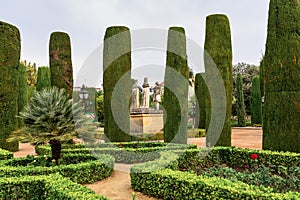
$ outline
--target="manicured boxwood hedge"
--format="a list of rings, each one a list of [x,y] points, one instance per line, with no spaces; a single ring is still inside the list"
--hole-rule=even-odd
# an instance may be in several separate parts
[[[165,145],[168,143],[159,143],[159,142],[151,144],[152,143],[136,143],[131,142],[127,143],[108,143],[98,144],[95,146],[101,146],[105,148],[87,148],[83,145],[75,145],[63,146],[62,154],[76,153],[91,154],[96,156],[100,154],[109,154],[115,158],[115,162],[120,163],[126,163],[128,164],[144,162],[154,160],[160,157],[160,152],[163,151],[175,149],[185,149],[196,148],[196,145],[171,144]],[[36,153],[40,155],[50,155],[51,151],[50,147],[46,145],[41,145],[36,147]],[[152,147],[145,147],[147,146],[154,146]],[[140,146],[142,148],[136,148]]]
[[[13,158],[13,153],[9,151],[1,149],[0,150],[0,160],[4,160]]]
[[[0,199],[20,199],[43,200],[56,200],[60,199],[67,200],[83,200],[81,199],[90,200],[106,200],[108,199],[100,195],[96,195],[93,191],[79,184],[73,182],[66,178],[65,178],[58,174],[50,174],[52,175],[32,176],[28,176],[5,178],[0,178]]]
[[[65,177],[69,177],[73,181],[79,183],[92,183],[96,181],[101,180],[111,175],[113,171],[114,165],[114,158],[109,155],[97,155],[97,159],[91,155],[87,154],[77,154],[75,155],[64,155],[62,159],[62,164],[58,166],[43,167],[41,166],[33,166],[32,158],[22,158],[6,160],[0,162],[0,177],[17,177],[27,175],[46,175],[54,173],[58,173]],[[35,157],[37,163],[42,159],[47,159],[43,157]],[[75,164],[69,164],[70,162]]]
[[[154,196],[165,199],[300,199],[300,194],[295,192],[281,193],[276,193],[270,188],[266,188],[262,186],[257,186],[249,185],[239,181],[231,181],[217,177],[207,178],[209,177],[197,176],[195,173],[178,171],[178,169],[190,171],[194,165],[200,165],[207,166],[222,162],[234,166],[243,166],[247,164],[253,164],[257,162],[275,168],[279,165],[287,167],[295,166],[299,166],[300,162],[300,154],[285,152],[279,152],[255,150],[244,149],[228,147],[216,147],[210,150],[208,149],[195,149],[185,150],[175,161],[173,156],[181,152],[177,150],[170,153],[162,152],[167,155],[162,155],[161,159],[141,165],[136,165],[131,168],[131,184],[133,189]],[[255,152],[258,156],[258,160],[252,160],[251,155]],[[162,168],[170,168],[168,169],[160,169]]]

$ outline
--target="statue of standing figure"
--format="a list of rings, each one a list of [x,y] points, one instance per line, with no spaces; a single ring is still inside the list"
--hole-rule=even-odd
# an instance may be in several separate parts
[[[135,80],[135,81],[132,87],[132,91],[131,106],[131,110],[138,109],[139,107],[139,91],[140,89],[138,85],[138,80]]]
[[[156,81],[155,86],[153,89],[153,93],[154,91],[153,96],[153,100],[155,103],[155,109],[158,110],[159,110],[159,103],[161,103],[161,87],[159,83],[157,82]]]
[[[144,82],[142,86],[143,88],[142,104],[142,106],[140,107],[145,108],[149,108],[150,90],[150,86],[148,82],[148,78],[145,77],[144,80]]]

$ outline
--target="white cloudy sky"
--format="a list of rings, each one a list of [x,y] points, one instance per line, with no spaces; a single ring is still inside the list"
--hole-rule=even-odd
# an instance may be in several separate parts
[[[18,27],[21,33],[22,45],[21,59],[36,62],[38,66],[43,66],[48,65],[48,45],[51,32],[56,31],[63,31],[68,33],[71,37],[72,49],[72,55],[75,78],[84,62],[92,51],[102,43],[106,27],[117,25],[124,25],[128,27],[132,30],[144,28],[157,28],[166,30],[171,26],[181,26],[185,28],[187,37],[203,47],[205,35],[205,19],[207,15],[220,13],[225,14],[229,17],[232,34],[233,56],[233,64],[240,62],[244,62],[258,65],[262,54],[264,52],[266,37],[268,8],[269,0],[155,0],[48,0],[0,0],[0,20],[10,23]],[[165,52],[148,52],[143,55],[140,53],[133,53],[133,68],[143,65],[163,66],[165,63]],[[152,64],[150,59],[156,59]]]

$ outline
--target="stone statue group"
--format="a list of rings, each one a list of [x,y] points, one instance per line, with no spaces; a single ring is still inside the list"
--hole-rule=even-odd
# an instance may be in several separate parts
[[[148,78],[144,78],[144,82],[141,88],[139,85],[137,80],[135,80],[135,82],[132,88],[132,94],[131,107],[131,111],[134,111],[140,109],[149,109],[150,99],[150,89],[154,89],[153,90],[153,101],[155,104],[155,109],[158,110],[159,110],[159,104],[161,101],[161,97],[162,93],[160,84],[157,82],[156,82],[154,87],[152,88],[150,88],[150,86],[148,82]],[[140,90],[142,93],[142,102],[140,106],[139,95],[139,94]]]

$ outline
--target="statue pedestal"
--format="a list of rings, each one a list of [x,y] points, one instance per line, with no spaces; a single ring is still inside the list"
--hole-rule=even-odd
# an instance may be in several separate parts
[[[160,110],[138,109],[140,110],[138,110],[132,111],[130,115],[130,132],[134,134],[134,133],[138,134],[145,133],[158,133],[162,131],[163,127],[163,112],[164,111]]]

